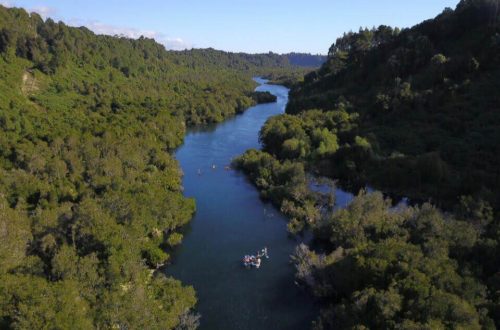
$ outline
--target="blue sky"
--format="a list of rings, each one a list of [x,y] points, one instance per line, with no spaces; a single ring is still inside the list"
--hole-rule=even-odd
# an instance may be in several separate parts
[[[333,41],[345,31],[356,30],[362,26],[372,27],[382,24],[401,27],[408,27],[439,14],[446,7],[454,8],[460,0],[286,0],[144,0],[140,1],[116,0],[0,0],[0,4],[25,8],[31,11],[36,11],[45,16],[77,26],[85,25],[97,33],[114,34],[121,34],[132,37],[143,35],[153,37],[170,49],[197,48],[212,47],[218,49],[253,53],[271,51],[281,53],[295,51],[326,54]]]

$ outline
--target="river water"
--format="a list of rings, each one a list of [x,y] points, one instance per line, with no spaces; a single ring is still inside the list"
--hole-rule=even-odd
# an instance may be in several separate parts
[[[264,80],[256,79],[261,85],[256,90],[270,92],[278,97],[278,102],[254,106],[241,115],[220,124],[189,131],[183,144],[175,153],[184,172],[183,183],[185,196],[196,198],[197,212],[186,230],[184,241],[172,256],[172,264],[166,268],[166,273],[195,288],[198,298],[197,310],[201,315],[201,329],[274,329],[308,329],[318,310],[311,297],[294,285],[294,270],[289,257],[300,240],[289,238],[286,229],[286,218],[268,203],[262,201],[256,188],[249,183],[241,172],[226,169],[232,158],[240,155],[250,148],[260,148],[257,134],[268,117],[283,113],[288,99],[288,89],[282,86],[267,85]],[[253,254],[264,246],[268,248],[270,259],[264,259],[260,269],[247,269],[242,266],[241,259],[245,254]]]

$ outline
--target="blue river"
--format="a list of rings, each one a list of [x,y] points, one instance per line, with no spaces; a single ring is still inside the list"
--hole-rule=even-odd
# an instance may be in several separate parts
[[[301,240],[288,236],[286,228],[287,219],[268,203],[262,201],[256,188],[239,172],[226,168],[234,157],[240,155],[250,148],[259,148],[258,131],[269,117],[283,113],[288,100],[288,88],[265,84],[264,80],[256,78],[258,91],[268,91],[278,97],[277,103],[263,104],[249,108],[246,112],[220,124],[192,130],[187,134],[184,144],[177,150],[176,156],[184,173],[183,182],[185,196],[196,198],[197,212],[185,231],[183,244],[173,253],[172,262],[166,269],[166,273],[195,288],[198,299],[197,311],[201,314],[201,329],[308,329],[315,318],[318,309],[311,297],[294,284],[294,267],[290,263],[290,256]],[[253,254],[264,247],[268,248],[270,258],[263,260],[260,269],[247,269],[242,266],[241,259],[246,254]]]

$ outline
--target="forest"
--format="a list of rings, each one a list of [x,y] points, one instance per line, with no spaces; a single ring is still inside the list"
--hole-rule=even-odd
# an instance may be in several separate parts
[[[182,195],[181,171],[171,152],[182,143],[187,126],[219,122],[244,110],[257,101],[269,101],[269,96],[252,94],[256,84],[250,78],[261,73],[293,74],[307,70],[290,64],[287,57],[274,54],[248,55],[221,52],[209,49],[180,52],[168,51],[154,40],[141,37],[137,40],[95,34],[86,28],[74,28],[21,9],[0,7],[0,212],[0,328],[25,329],[72,329],[107,328],[134,329],[193,329],[199,322],[199,316],[191,311],[197,300],[194,289],[155,270],[168,262],[171,249],[182,241],[181,227],[188,223],[195,211],[195,201]]]
[[[234,161],[235,166],[244,171],[261,192],[262,197],[273,202],[290,218],[288,230],[295,234],[307,229],[314,233],[314,244],[298,246],[292,258],[297,270],[296,277],[321,303],[321,312],[314,325],[314,329],[494,329],[500,326],[500,193],[499,150],[500,98],[500,11],[496,0],[462,0],[454,10],[447,7],[439,16],[403,30],[385,26],[346,33],[331,46],[326,63],[304,77],[304,81],[293,85],[286,113],[269,119],[259,133],[263,150],[250,150]],[[336,209],[334,195],[320,196],[309,189],[308,174],[335,179],[340,186],[360,193],[346,209]],[[409,197],[409,205],[396,208],[388,196]],[[385,193],[368,193],[363,189],[368,185]]]
[[[346,33],[331,46],[327,62],[318,70],[307,75],[304,82],[292,90],[287,113],[296,114],[316,109],[324,111],[345,111],[359,115],[355,127],[344,134],[340,134],[341,146],[338,152],[317,163],[317,170],[325,175],[333,176],[354,187],[368,183],[385,191],[423,201],[431,198],[434,204],[451,208],[461,195],[470,195],[487,201],[496,207],[500,207],[499,145],[498,125],[500,118],[498,93],[499,87],[500,51],[497,1],[461,1],[455,10],[447,9],[434,19],[428,20],[412,28],[401,30],[385,26]],[[364,151],[353,149],[356,135],[368,142]]]

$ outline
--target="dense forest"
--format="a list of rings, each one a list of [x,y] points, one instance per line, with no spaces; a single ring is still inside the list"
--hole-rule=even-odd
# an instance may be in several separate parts
[[[269,69],[274,69],[278,71],[279,69],[300,68],[318,68],[326,62],[327,57],[322,55],[317,55],[302,53],[279,54],[271,52],[259,54],[237,53],[222,51],[211,48],[205,49],[195,49],[180,51],[173,51],[169,53],[175,54],[180,62],[192,66],[203,64],[204,65],[210,64],[215,67],[220,67],[236,69],[242,71],[246,71],[259,72],[269,74]]]
[[[271,200],[291,218],[288,228],[294,234],[308,227],[314,232],[315,244],[298,246],[293,261],[297,268],[297,279],[317,297],[323,307],[314,328],[326,329],[493,329],[500,326],[500,224],[498,217],[500,207],[499,136],[500,114],[500,8],[497,0],[462,0],[455,10],[446,9],[438,16],[411,28],[400,30],[385,26],[346,33],[331,46],[326,63],[318,70],[307,74],[302,82],[292,88],[286,114],[269,119],[260,132],[263,151],[250,150],[234,161],[235,165],[244,171],[261,191],[263,197]],[[340,185],[354,190],[369,185],[395,196],[409,196],[413,206],[394,207],[382,194],[361,192],[346,209],[336,209],[334,195],[322,195],[309,190],[308,172],[338,180]],[[431,205],[439,205],[445,212]]]
[[[290,64],[296,66],[316,68],[322,66],[327,59],[327,56],[320,55],[316,55],[300,53],[290,53],[285,55],[288,59]]]
[[[296,114],[313,109],[325,111],[345,111],[350,114],[356,113],[359,117],[351,130],[339,135],[340,150],[315,165],[321,173],[338,178],[351,185],[370,183],[376,187],[417,199],[432,198],[433,202],[451,207],[461,195],[471,195],[486,200],[497,207],[500,206],[499,135],[498,126],[500,122],[500,100],[497,92],[500,88],[500,36],[498,0],[485,1],[461,1],[455,11],[448,9],[434,19],[426,21],[410,29],[399,30],[384,26],[372,29],[362,29],[357,33],[347,33],[331,46],[327,63],[319,70],[306,75],[305,82],[292,90],[287,113]],[[364,148],[354,148],[357,135],[367,141]]]
[[[169,250],[183,239],[178,229],[189,221],[195,209],[195,202],[182,196],[181,171],[171,152],[182,142],[187,126],[220,121],[255,104],[251,75],[270,72],[285,74],[298,70],[281,56],[273,55],[246,56],[209,50],[171,52],[151,39],[141,38],[137,40],[98,35],[85,28],[73,28],[16,8],[0,7],[0,200],[0,328],[27,329],[51,328],[56,329],[118,328],[123,329],[190,329],[196,326],[199,317],[191,312],[196,300],[195,290],[154,270],[169,260]]]

